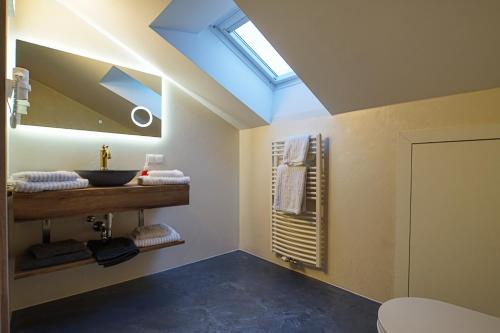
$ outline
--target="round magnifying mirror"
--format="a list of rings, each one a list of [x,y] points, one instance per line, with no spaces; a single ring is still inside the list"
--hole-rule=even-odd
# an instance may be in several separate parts
[[[133,122],[136,126],[142,127],[146,127],[150,126],[153,120],[153,116],[150,110],[143,106],[136,106],[131,112],[131,118]]]

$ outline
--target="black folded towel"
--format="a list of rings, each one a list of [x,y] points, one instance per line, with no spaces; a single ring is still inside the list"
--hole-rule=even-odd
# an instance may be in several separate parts
[[[122,237],[120,238],[114,238],[105,242],[101,240],[91,240],[87,242],[87,246],[93,253],[98,263],[106,267],[114,265],[123,262],[132,258],[140,252],[131,239]]]
[[[29,270],[57,265],[87,259],[92,257],[92,253],[89,249],[85,248],[83,250],[76,252],[49,257],[40,259],[36,258],[29,251],[25,259],[20,262],[20,266],[21,270]]]
[[[36,259],[43,259],[82,251],[87,249],[84,243],[77,241],[73,239],[68,239],[70,240],[65,240],[43,244],[39,244],[31,246],[28,250]]]
[[[121,256],[116,258],[98,262],[101,265],[105,267],[108,267],[119,264],[128,260],[136,256],[139,252],[139,251],[135,252],[132,252]]]

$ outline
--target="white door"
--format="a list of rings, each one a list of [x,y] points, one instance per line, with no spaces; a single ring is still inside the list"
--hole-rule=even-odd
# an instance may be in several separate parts
[[[413,144],[412,163],[410,245],[409,288],[410,296],[434,298],[490,314],[500,316],[500,139],[453,142]]]

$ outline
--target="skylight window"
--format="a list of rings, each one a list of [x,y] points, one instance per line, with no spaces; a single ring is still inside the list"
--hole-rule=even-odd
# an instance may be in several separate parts
[[[221,23],[215,26],[216,30],[221,33],[232,45],[239,56],[255,69],[267,80],[275,86],[298,78],[292,69],[279,54],[264,36],[246,16],[240,10],[225,20]]]
[[[255,26],[251,21],[247,21],[246,23],[235,29],[233,33],[243,40],[262,60],[278,77],[289,74],[294,72],[291,68]]]

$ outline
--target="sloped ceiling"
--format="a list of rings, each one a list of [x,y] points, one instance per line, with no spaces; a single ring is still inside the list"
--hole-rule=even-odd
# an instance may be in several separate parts
[[[265,125],[266,121],[258,116],[210,77],[150,28],[149,25],[170,2],[169,0],[150,0],[146,1],[128,0],[43,0],[17,0],[16,7],[15,27],[18,37],[28,41],[38,41],[42,44],[48,45],[61,44],[60,49],[82,49],[91,53],[97,53],[111,62],[115,59],[130,59],[126,65],[133,68],[137,68],[167,77],[184,90],[184,91],[237,128],[248,128]],[[103,37],[96,41],[95,34],[99,34]],[[121,52],[115,56],[117,45]],[[57,40],[69,42],[63,44]]]
[[[172,46],[167,43],[148,26],[170,2],[169,0],[150,0],[146,1],[128,0],[109,0],[105,1],[93,0],[59,0],[63,4],[67,4],[76,10],[79,14],[89,18],[112,35],[123,42],[131,49],[136,52],[191,93],[202,100],[223,118],[235,126],[241,128],[260,126],[267,123],[243,104]]]
[[[266,121],[305,118],[330,114],[303,82],[299,78],[287,85],[277,88],[252,65],[246,60],[246,56],[231,47],[229,41],[219,29],[213,26],[226,20],[231,16],[240,13],[239,9],[233,0],[173,0],[150,25],[153,29],[169,43],[175,47],[201,69],[217,81],[250,109]]]
[[[206,29],[209,25],[214,23],[213,18],[223,17],[238,8],[237,7],[232,0],[201,0],[186,0],[176,1],[172,0],[168,6],[153,22],[152,26],[164,27],[170,30],[175,30],[192,33],[198,33]]]
[[[239,8],[230,0],[173,0],[150,25],[166,42],[173,46],[202,70],[215,80],[229,92],[265,121],[269,123],[272,119],[273,89],[248,65],[218,37],[211,26]]]
[[[457,93],[486,89],[500,86],[500,0],[441,0],[437,1],[391,0],[370,1],[366,0],[234,0],[256,25],[332,114]]]

